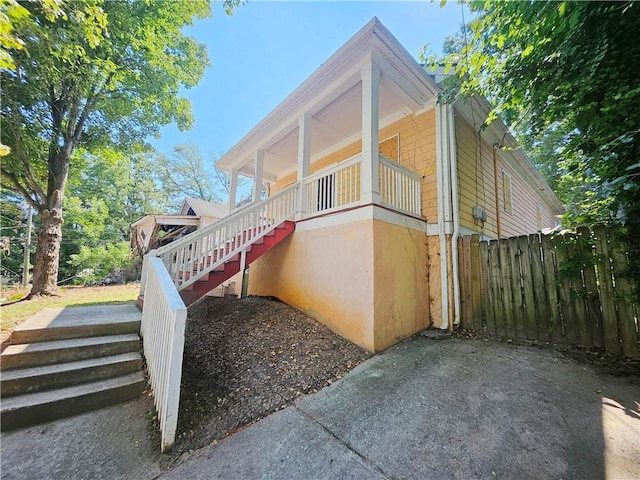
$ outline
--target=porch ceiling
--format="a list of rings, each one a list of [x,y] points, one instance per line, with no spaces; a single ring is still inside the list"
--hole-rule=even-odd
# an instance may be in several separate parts
[[[322,157],[336,147],[356,141],[361,137],[362,123],[362,88],[359,82],[312,116],[311,139],[311,149],[312,161]],[[279,178],[296,170],[298,145],[298,128],[294,127],[277,140],[264,149],[264,166],[265,178]],[[379,91],[379,99],[380,120],[383,125],[386,119],[394,119],[406,112],[408,108],[395,93],[381,81]],[[240,169],[246,173],[252,172],[253,167],[249,161],[244,169]]]

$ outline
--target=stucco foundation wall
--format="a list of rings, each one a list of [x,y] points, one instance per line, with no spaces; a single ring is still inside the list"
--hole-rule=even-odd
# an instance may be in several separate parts
[[[374,289],[375,319],[374,323],[375,351],[382,350],[415,333],[430,326],[427,275],[427,238],[426,233],[376,220],[373,225],[374,239]]]
[[[308,314],[349,340],[371,351],[375,350],[374,325],[374,228],[372,219],[305,231],[298,227],[293,234],[252,264],[250,269],[249,294],[274,296]]]

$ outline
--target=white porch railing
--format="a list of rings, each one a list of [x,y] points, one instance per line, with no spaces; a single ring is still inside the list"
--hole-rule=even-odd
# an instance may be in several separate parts
[[[141,333],[146,361],[161,431],[161,448],[163,452],[172,446],[175,440],[179,403],[186,316],[187,310],[160,258],[148,258],[146,264],[146,278],[147,286],[142,315]]]
[[[303,183],[305,207],[305,214],[327,213],[360,204],[361,198],[361,167],[362,155],[358,155],[324,169],[306,178]],[[420,217],[421,213],[421,177],[416,173],[381,155],[379,156],[378,187],[383,204],[401,212]]]
[[[378,172],[379,180],[379,190],[383,204],[387,205],[397,210],[419,217],[421,216],[421,177],[416,173],[381,155],[379,157],[379,168]]]
[[[345,208],[359,203],[361,196],[361,153],[344,161],[311,175],[304,180],[304,197],[306,204],[305,213],[310,214],[332,211]]]

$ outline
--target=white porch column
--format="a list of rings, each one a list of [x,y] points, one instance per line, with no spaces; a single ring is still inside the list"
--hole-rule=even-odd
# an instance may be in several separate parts
[[[371,203],[379,203],[380,199],[378,179],[379,151],[379,86],[380,70],[377,64],[372,62],[361,69],[362,87],[362,154],[361,201],[366,204]]]
[[[299,129],[298,140],[298,156],[297,179],[299,186],[297,197],[297,207],[296,220],[300,220],[306,212],[307,207],[306,203],[305,190],[303,180],[309,175],[310,171],[311,143],[311,134],[312,118],[309,113],[304,113],[299,117],[298,124]]]
[[[228,213],[231,213],[235,209],[237,192],[238,176],[238,169],[232,169],[231,172],[230,185],[229,192],[228,209]]]
[[[263,180],[263,169],[264,151],[258,150],[255,157],[254,168],[254,180],[252,200],[256,202],[260,201],[261,197],[262,186]]]

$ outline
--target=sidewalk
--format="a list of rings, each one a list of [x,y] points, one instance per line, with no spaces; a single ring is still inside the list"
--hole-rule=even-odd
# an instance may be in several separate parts
[[[202,449],[172,470],[163,472],[166,461],[151,444],[144,415],[151,404],[146,398],[58,422],[1,434],[2,479],[38,478],[223,479],[298,479],[481,478],[530,479],[640,478],[640,377],[619,378],[596,373],[589,367],[574,362],[553,351],[471,340],[428,340],[418,336],[366,361],[335,384],[284,409],[216,444]]]

